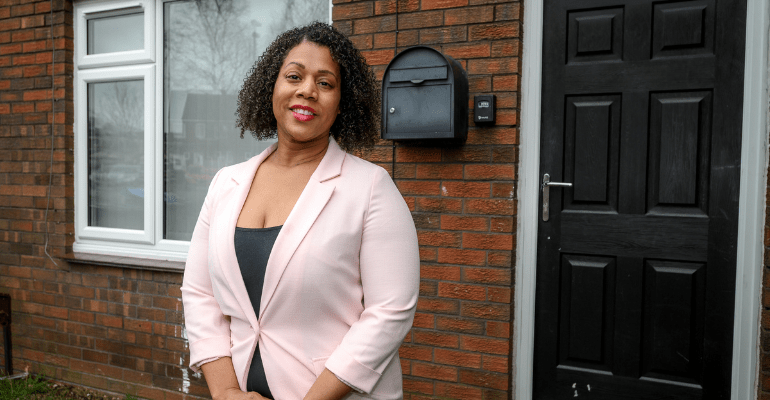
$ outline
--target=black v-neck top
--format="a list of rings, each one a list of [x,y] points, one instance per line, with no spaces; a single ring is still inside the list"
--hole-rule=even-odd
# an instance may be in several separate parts
[[[278,235],[282,226],[264,228],[244,228],[236,227],[234,241],[236,256],[249,297],[256,315],[259,317],[260,305],[264,282],[266,268],[269,257]],[[254,391],[267,398],[273,398],[268,385],[258,345],[252,359],[247,379],[247,391]]]

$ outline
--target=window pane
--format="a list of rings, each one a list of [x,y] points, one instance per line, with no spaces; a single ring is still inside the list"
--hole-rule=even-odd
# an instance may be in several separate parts
[[[88,194],[89,226],[143,230],[144,226],[144,150],[144,84],[142,80],[125,81],[88,84]]]
[[[235,113],[239,89],[250,68],[259,56],[278,34],[292,27],[306,24],[316,20],[329,21],[329,4],[328,0],[234,0],[226,2],[211,0],[165,3],[164,8],[164,127],[165,149],[164,238],[189,241],[211,179],[221,167],[250,159],[275,141],[256,142],[248,133],[241,140],[239,130],[235,128]]]
[[[142,12],[133,14],[99,18],[93,18],[88,20],[87,33],[88,35],[87,54],[98,54],[134,50],[139,50],[144,48],[144,16]]]

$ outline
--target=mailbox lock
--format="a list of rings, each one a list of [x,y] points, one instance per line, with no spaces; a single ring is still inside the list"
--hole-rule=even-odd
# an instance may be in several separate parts
[[[390,108],[389,110],[390,114],[394,114],[396,110],[394,109],[396,108]]]

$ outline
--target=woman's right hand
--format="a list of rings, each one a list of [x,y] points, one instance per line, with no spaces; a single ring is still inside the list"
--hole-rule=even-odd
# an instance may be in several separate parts
[[[236,388],[232,388],[225,391],[224,392],[220,400],[270,400],[255,392],[244,392]]]

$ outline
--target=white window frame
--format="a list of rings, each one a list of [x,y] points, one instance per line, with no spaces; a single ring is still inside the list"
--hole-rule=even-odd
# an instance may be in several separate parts
[[[144,259],[176,261],[185,261],[190,245],[189,241],[163,239],[164,207],[163,100],[163,46],[155,43],[162,44],[164,4],[176,0],[91,0],[75,2],[74,32],[75,36],[74,100],[75,116],[74,128],[75,136],[75,241],[73,245],[74,252]],[[144,79],[145,140],[144,191],[144,229],[140,231],[123,229],[88,227],[88,217],[87,84],[93,82],[107,82],[130,79]],[[144,49],[138,50],[92,55],[87,55],[87,18],[135,13],[140,8],[144,13]],[[329,4],[328,23],[332,22],[332,0],[328,0]]]
[[[75,25],[76,61],[78,69],[144,63],[152,63],[156,61],[155,44],[155,35],[156,31],[155,14],[151,0],[143,0],[123,1],[118,0],[95,3],[76,4],[76,10]],[[141,10],[144,20],[144,44],[143,49],[119,52],[87,55],[87,38],[88,20],[93,18],[131,14]]]
[[[88,225],[88,201],[76,201],[75,217],[76,221],[77,240],[84,243],[90,240],[124,241],[129,243],[152,244],[155,238],[154,220],[155,204],[151,201],[155,194],[154,186],[146,182],[153,182],[153,157],[147,157],[148,154],[153,154],[155,143],[155,66],[151,65],[95,69],[82,71],[78,74],[77,83],[76,121],[83,121],[76,125],[76,156],[75,160],[76,196],[80,193],[80,198],[88,199],[88,107],[87,103],[88,85],[92,83],[115,82],[133,80],[143,80],[144,98],[143,151],[145,155],[143,169],[144,188],[143,230],[96,227]]]

